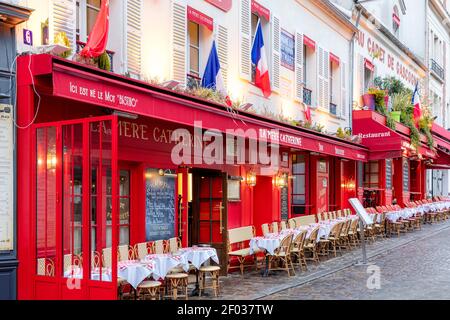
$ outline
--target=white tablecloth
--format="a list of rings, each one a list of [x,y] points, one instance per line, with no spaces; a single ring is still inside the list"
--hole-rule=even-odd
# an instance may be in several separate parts
[[[184,248],[180,249],[177,253],[181,257],[192,264],[197,270],[206,262],[211,259],[219,265],[219,259],[217,255],[217,252],[215,248],[205,247],[193,247],[189,248]]]
[[[181,266],[186,273],[189,269],[189,263],[186,258],[187,257],[182,255],[162,254],[152,254],[146,256],[141,262],[145,264],[151,263],[152,267],[152,276],[155,280],[160,279],[164,279],[171,270],[177,267]]]
[[[154,266],[151,262],[143,264],[136,260],[134,261],[122,261],[118,262],[118,277],[125,279],[133,288],[137,289],[138,285],[153,273],[154,270]]]

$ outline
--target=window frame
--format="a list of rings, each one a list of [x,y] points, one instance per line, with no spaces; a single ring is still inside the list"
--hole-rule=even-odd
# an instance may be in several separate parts
[[[291,174],[292,178],[290,194],[290,206],[291,216],[301,216],[309,214],[309,158],[307,154],[303,153],[300,153],[292,155],[292,163]],[[296,177],[302,177],[304,185],[304,193],[294,193],[294,185]],[[303,173],[294,173],[294,165],[299,163],[304,163],[304,169]],[[294,197],[303,195],[305,199],[304,204],[295,204]],[[304,213],[294,213],[295,208],[300,208],[300,211],[303,207]],[[301,159],[304,161],[299,161]]]
[[[200,71],[201,51],[200,30],[200,26],[199,24],[192,21],[188,21],[187,31],[188,35],[187,43],[188,47],[187,56],[188,76],[194,76],[200,78]],[[193,60],[191,56],[191,48],[196,49],[198,52],[198,62],[197,60],[198,69],[197,74],[192,72],[191,65],[192,60]],[[191,39],[190,26],[191,24],[196,26],[197,30],[197,45],[193,45]]]
[[[87,42],[89,33],[88,32],[88,25],[87,27],[88,18],[87,20],[88,9],[92,10],[97,11],[97,16],[100,11],[101,7],[101,0],[100,1],[100,8],[88,3],[88,0],[76,0],[76,27],[75,32],[77,41]]]

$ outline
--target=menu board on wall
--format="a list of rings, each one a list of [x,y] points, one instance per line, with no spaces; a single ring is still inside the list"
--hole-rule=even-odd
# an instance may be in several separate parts
[[[8,105],[0,104],[0,251],[9,251],[14,249],[14,236],[13,232],[14,228],[13,207],[13,134],[12,111],[12,106]]]
[[[386,159],[386,189],[391,190],[392,188],[392,159]]]
[[[171,174],[160,175],[157,169],[150,169],[146,171],[146,241],[152,241],[173,238],[175,235],[175,176]]]
[[[280,200],[281,206],[281,220],[288,220],[289,216],[288,196],[288,188],[286,187],[282,187],[280,191],[281,202]]]
[[[409,165],[408,160],[404,159],[403,162],[403,191],[408,192],[409,192]]]

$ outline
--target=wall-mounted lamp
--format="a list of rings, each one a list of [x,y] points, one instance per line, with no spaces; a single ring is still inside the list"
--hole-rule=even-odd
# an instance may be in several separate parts
[[[53,154],[49,153],[47,156],[47,170],[52,170],[56,169],[57,162],[57,158],[55,154]]]
[[[275,179],[275,185],[280,188],[284,188],[288,186],[288,174],[286,173],[282,173],[278,175],[277,175]]]
[[[248,172],[246,177],[246,181],[247,185],[252,187],[256,185],[256,174],[253,172]]]
[[[177,177],[177,174],[175,174],[169,169],[159,169],[158,171],[158,175],[162,177],[165,176],[173,177]]]
[[[117,115],[119,117],[125,118],[129,119],[134,120],[138,119],[138,115],[136,114],[125,112],[115,110],[114,112],[113,110],[113,115]]]

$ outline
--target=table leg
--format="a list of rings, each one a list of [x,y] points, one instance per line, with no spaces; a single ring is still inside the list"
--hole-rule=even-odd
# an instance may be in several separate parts
[[[195,287],[191,293],[190,296],[199,296],[199,270],[196,270],[196,280]]]
[[[265,268],[262,274],[263,277],[268,277],[269,275],[269,257],[266,253],[265,262]]]

